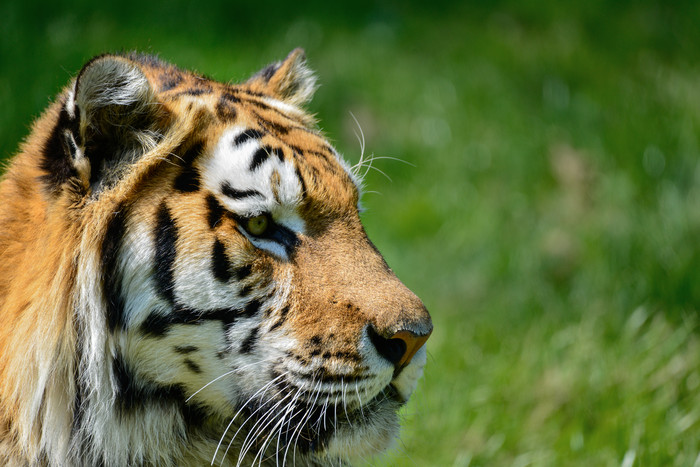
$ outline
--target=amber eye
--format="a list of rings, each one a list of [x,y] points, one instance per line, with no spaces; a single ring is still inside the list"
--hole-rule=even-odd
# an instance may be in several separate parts
[[[249,218],[245,222],[245,227],[246,231],[255,236],[262,236],[267,230],[269,226],[270,222],[269,218],[267,214],[263,214]]]

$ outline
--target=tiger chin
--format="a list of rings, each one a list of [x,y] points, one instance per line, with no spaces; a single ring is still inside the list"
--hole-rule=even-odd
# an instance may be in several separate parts
[[[193,465],[338,465],[370,457],[387,449],[399,433],[398,410],[408,400],[422,374],[432,322],[422,302],[399,281],[365,233],[358,214],[361,179],[322,135],[304,108],[317,86],[301,50],[294,50],[285,60],[272,64],[240,84],[223,84],[144,54],[104,55],[90,60],[34,124],[31,133],[9,164],[0,184],[0,464],[56,466]]]

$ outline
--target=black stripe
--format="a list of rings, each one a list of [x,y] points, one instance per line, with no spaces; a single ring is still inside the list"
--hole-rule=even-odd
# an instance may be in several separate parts
[[[126,54],[119,54],[125,57],[140,64],[163,70],[164,72],[171,73],[181,73],[181,71],[175,67],[167,63],[162,60],[156,55],[152,55],[144,53],[136,52],[133,51]]]
[[[325,144],[321,146],[323,147],[322,148],[329,153],[335,156],[337,155],[336,151],[330,146],[326,144]]]
[[[117,354],[112,363],[112,373],[115,384],[115,406],[119,414],[123,416],[136,411],[144,412],[156,409],[166,410],[176,407],[179,411],[187,428],[200,427],[208,415],[206,409],[193,401],[186,401],[186,394],[184,388],[180,385],[163,385],[141,379],[134,372],[121,355]]]
[[[338,351],[333,354],[333,357],[342,360],[357,362],[357,363],[361,362],[361,358],[358,354],[348,351]]]
[[[190,165],[202,154],[204,145],[202,141],[197,141],[191,145],[185,153],[180,156],[184,164]]]
[[[241,199],[249,197],[263,197],[262,193],[256,190],[238,190],[234,188],[226,181],[221,184],[221,190],[223,194],[230,198],[235,199]]]
[[[219,119],[225,122],[229,122],[235,120],[237,116],[237,111],[234,105],[221,100],[216,104],[216,114]]]
[[[251,317],[258,313],[259,310],[261,306],[261,302],[259,300],[253,299],[248,303],[243,311],[243,315],[246,317]]]
[[[178,92],[173,96],[178,97],[183,95],[198,96],[212,93],[213,89],[211,85],[204,83],[197,83],[192,88],[186,89]]]
[[[301,186],[301,196],[304,200],[307,196],[307,186],[298,166],[296,166],[295,169],[296,174],[300,182]]]
[[[252,266],[249,264],[245,264],[247,265],[244,265],[234,269],[233,273],[235,276],[237,281],[241,281],[245,279],[250,275],[252,271]]]
[[[258,113],[252,110],[252,112],[257,118],[257,123],[268,131],[279,136],[280,135],[285,135],[289,133],[290,129],[299,128],[295,126],[286,126],[272,121],[264,118]]]
[[[298,154],[298,156],[299,156],[303,157],[305,152],[301,147],[294,145],[288,145],[293,151],[294,152]]]
[[[249,167],[249,171],[254,171],[258,168],[267,160],[270,155],[271,150],[270,146],[266,146],[258,149],[254,154],[251,162]]]
[[[166,300],[172,305],[175,301],[174,292],[174,264],[176,257],[176,245],[178,234],[177,228],[166,204],[163,202],[160,206],[158,211],[155,232],[155,275],[157,290],[160,296]]]
[[[199,190],[200,186],[200,175],[192,165],[185,167],[175,180],[174,187],[178,191],[186,193],[195,192]]]
[[[239,297],[244,298],[248,296],[252,291],[253,287],[250,285],[246,285],[239,291],[238,295]]]
[[[309,149],[305,153],[313,155],[320,159],[328,171],[332,173],[337,173],[337,166],[332,160],[331,156],[323,152]]]
[[[197,310],[185,307],[176,304],[174,309],[166,314],[160,312],[152,311],[143,322],[140,328],[142,333],[150,337],[157,338],[165,336],[173,325],[199,325],[207,321],[219,321],[228,327],[234,324],[239,317],[244,314],[244,310],[233,308],[226,308],[210,310]]]
[[[269,65],[265,68],[259,72],[259,75],[263,77],[267,83],[271,79],[280,67],[282,63],[278,63],[280,62]]]
[[[170,69],[159,76],[160,86],[160,92],[165,92],[170,90],[176,87],[183,82],[183,77],[179,74],[173,73]]]
[[[224,244],[217,238],[214,243],[212,254],[212,269],[215,278],[224,283],[228,283],[232,276],[229,261],[226,253]]]
[[[259,329],[256,326],[249,334],[246,338],[241,345],[240,349],[240,353],[245,354],[250,353],[257,342]]]
[[[252,105],[254,105],[262,109],[274,112],[279,115],[292,122],[298,121],[297,120],[275,107],[270,106],[263,102],[257,99],[253,98],[249,98],[243,97]],[[241,90],[241,94],[246,94],[250,96],[257,97],[269,97],[258,93],[252,93],[245,90]],[[318,135],[318,133],[311,130],[307,128],[299,126],[294,126],[295,129],[304,131],[314,135]]]
[[[199,374],[202,372],[201,367],[189,358],[183,359],[183,363],[187,366],[190,371],[194,373]]]
[[[200,184],[200,174],[193,165],[194,161],[203,153],[203,141],[195,141],[179,158],[183,164],[183,170],[180,175],[176,178],[174,185],[175,189],[182,192],[194,192],[199,190]]]
[[[243,314],[243,310],[235,308],[228,308],[222,309],[208,310],[200,313],[200,320],[208,320],[219,321],[223,323],[227,328],[231,327]],[[188,311],[192,313],[193,309]]]
[[[283,163],[284,161],[284,153],[282,149],[283,148],[274,148],[272,151],[275,156],[279,159],[279,161]]]
[[[240,134],[235,138],[233,142],[234,146],[240,145],[252,139],[260,139],[264,136],[259,130],[255,129],[247,129]]]
[[[77,172],[71,160],[71,143],[67,141],[64,132],[68,130],[74,135],[80,134],[77,130],[77,122],[71,119],[65,107],[61,108],[56,123],[51,132],[42,149],[42,158],[40,164],[40,169],[45,173],[40,178],[42,182],[46,185],[50,192],[55,195],[59,192],[61,185],[71,178],[77,177]]]
[[[135,377],[121,355],[117,353],[112,363],[112,373],[114,377],[117,407],[121,412],[130,411],[141,403],[140,399],[137,395],[140,391],[135,382]]]
[[[226,92],[220,98],[216,105],[216,113],[219,118],[224,121],[232,121],[236,119],[237,115],[237,110],[234,104],[240,102],[239,98],[228,92]]]
[[[221,96],[221,100],[231,103],[241,103],[240,98],[239,98],[232,93],[230,92],[224,92]]]
[[[272,331],[282,326],[286,320],[290,308],[288,304],[287,305],[286,304],[282,310],[281,310],[279,319],[270,327],[269,331]]]
[[[225,213],[225,209],[213,195],[209,194],[206,198],[207,205],[208,211],[208,223],[210,228],[213,229],[221,222]]]
[[[174,349],[175,352],[181,354],[186,355],[193,352],[197,352],[199,349],[198,347],[190,345],[185,345],[187,346],[175,346]]]
[[[126,327],[124,306],[125,301],[122,292],[122,278],[118,272],[119,254],[126,230],[126,223],[127,210],[124,205],[120,205],[108,223],[105,236],[102,242],[101,255],[102,284],[106,305],[106,320],[110,331],[114,331],[118,327],[122,329]]]
[[[151,337],[163,337],[168,331],[173,323],[172,317],[169,315],[164,315],[160,313],[151,312],[142,323],[140,327],[142,333]]]
[[[245,94],[249,96],[260,97],[266,97],[266,95],[260,92],[254,91],[248,89],[236,88],[235,88],[230,91],[241,94]]]
[[[331,157],[333,157],[325,153],[324,152],[311,149],[307,149],[306,152],[310,154],[314,155],[320,158],[326,162],[329,163],[331,167],[335,168],[335,166],[331,164]]]

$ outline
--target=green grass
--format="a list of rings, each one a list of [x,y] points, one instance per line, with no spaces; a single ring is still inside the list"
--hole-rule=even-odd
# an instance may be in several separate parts
[[[371,463],[382,465],[699,465],[700,444],[700,349],[697,314],[700,296],[700,4],[602,1],[452,3],[438,0],[427,4],[353,2],[339,8],[318,2],[302,9],[280,4],[213,2],[197,9],[177,0],[153,5],[127,0],[98,11],[85,1],[70,8],[17,2],[2,7],[0,54],[0,154],[11,155],[30,122],[90,56],[105,51],[137,48],[224,80],[239,80],[297,46],[303,46],[322,84],[311,107],[338,148],[353,162],[360,156],[351,111],[362,125],[369,153],[400,158],[410,164],[379,158],[374,164],[393,179],[391,183],[376,171],[368,172],[364,219],[369,233],[400,277],[423,298],[436,321],[425,380],[405,413],[405,425],[399,450]]]

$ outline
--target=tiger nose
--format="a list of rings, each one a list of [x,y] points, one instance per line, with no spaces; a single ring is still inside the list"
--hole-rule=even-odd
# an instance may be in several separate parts
[[[373,326],[369,326],[368,331],[370,340],[380,355],[395,366],[395,373],[397,374],[407,365],[408,365],[416,353],[425,343],[432,332],[432,328],[426,334],[418,334],[409,330],[399,330],[387,338],[382,336],[375,330]]]

